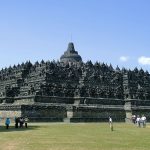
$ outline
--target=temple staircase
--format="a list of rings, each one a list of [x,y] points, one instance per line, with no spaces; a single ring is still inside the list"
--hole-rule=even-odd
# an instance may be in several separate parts
[[[67,109],[67,115],[66,119],[65,117],[63,121],[66,123],[70,123],[71,118],[73,118],[73,106],[78,106],[80,104],[80,100],[78,99],[75,100],[73,105],[68,105],[66,109]]]

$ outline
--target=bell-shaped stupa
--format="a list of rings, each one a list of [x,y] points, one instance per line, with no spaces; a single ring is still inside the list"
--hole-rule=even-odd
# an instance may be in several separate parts
[[[72,62],[81,62],[82,60],[81,56],[77,54],[79,53],[76,51],[75,50],[74,45],[71,41],[68,45],[67,51],[63,52],[65,53],[60,57],[60,62],[65,62],[63,63]]]

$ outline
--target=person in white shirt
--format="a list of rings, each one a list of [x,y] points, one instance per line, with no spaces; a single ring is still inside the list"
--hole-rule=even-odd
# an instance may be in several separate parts
[[[109,116],[109,123],[111,131],[113,131],[113,127],[112,118],[113,117]]]
[[[138,115],[136,119],[137,125],[139,127],[140,127],[141,119],[139,115]]]
[[[146,127],[146,118],[143,114],[141,118],[142,126],[142,127]]]

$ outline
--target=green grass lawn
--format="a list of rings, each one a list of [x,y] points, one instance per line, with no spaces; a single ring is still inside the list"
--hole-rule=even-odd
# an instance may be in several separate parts
[[[132,124],[118,123],[114,123],[114,131],[110,131],[108,123],[73,123],[69,124],[61,123],[29,123],[29,129],[22,128],[24,129],[16,129],[12,126],[7,131],[4,126],[0,126],[0,149],[3,150],[150,150],[150,124],[145,128],[138,128]]]

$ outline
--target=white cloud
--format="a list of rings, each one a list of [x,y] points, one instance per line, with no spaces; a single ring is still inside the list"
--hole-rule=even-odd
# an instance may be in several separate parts
[[[150,65],[150,57],[148,57],[142,56],[138,58],[138,63],[144,65]]]
[[[126,62],[130,59],[129,58],[128,56],[121,56],[119,59],[121,60],[119,61]]]

